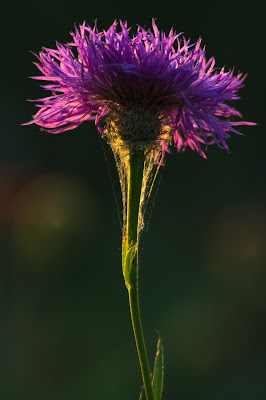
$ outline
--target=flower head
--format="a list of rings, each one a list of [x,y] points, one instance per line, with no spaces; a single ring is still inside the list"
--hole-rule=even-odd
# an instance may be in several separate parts
[[[201,147],[216,143],[222,148],[227,149],[226,139],[230,137],[230,132],[239,133],[233,126],[240,125],[255,125],[254,123],[243,121],[230,121],[228,117],[242,117],[239,112],[225,102],[239,100],[238,92],[246,76],[239,73],[234,77],[234,71],[214,68],[215,58],[205,59],[205,49],[200,46],[201,38],[193,45],[171,29],[168,35],[159,31],[153,19],[153,31],[139,27],[135,36],[131,35],[126,23],[115,21],[107,31],[98,32],[96,25],[92,28],[84,23],[72,33],[73,42],[64,45],[57,43],[57,49],[44,48],[37,57],[40,63],[34,63],[43,75],[32,78],[51,82],[43,88],[52,92],[51,96],[36,100],[39,111],[28,124],[35,123],[51,133],[58,133],[75,128],[87,120],[95,120],[96,126],[103,136],[117,133],[124,142],[159,143],[163,153],[168,150],[169,144],[172,140],[179,151],[184,149],[188,146],[205,156]]]

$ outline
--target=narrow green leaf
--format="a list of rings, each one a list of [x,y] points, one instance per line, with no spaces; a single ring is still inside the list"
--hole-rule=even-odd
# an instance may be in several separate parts
[[[128,290],[131,286],[132,288],[132,283],[131,274],[134,262],[133,264],[133,262],[137,254],[137,245],[133,246],[124,254],[123,271],[125,282]]]
[[[153,392],[154,396],[154,400],[161,400],[162,395],[163,383],[163,375],[164,371],[163,364],[164,360],[163,359],[163,348],[161,344],[160,337],[158,340],[157,346],[157,350],[154,363],[154,367],[152,383]]]
[[[139,400],[143,400],[143,392],[144,394],[143,386],[140,394]]]
[[[127,241],[125,237],[122,242],[122,264],[123,276],[125,273],[124,274],[125,267],[126,256],[127,250]]]

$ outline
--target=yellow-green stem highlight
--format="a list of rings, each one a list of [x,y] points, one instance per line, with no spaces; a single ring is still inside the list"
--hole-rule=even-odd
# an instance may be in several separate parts
[[[128,184],[127,207],[127,217],[126,236],[123,240],[123,269],[129,295],[129,300],[131,317],[138,355],[141,369],[144,387],[147,400],[154,400],[151,381],[151,376],[144,339],[140,315],[138,292],[138,257],[139,221],[140,200],[141,194],[144,167],[145,159],[145,155],[143,151],[137,151],[130,153],[128,169]],[[129,259],[126,254],[131,254]],[[134,251],[128,251],[133,248],[134,246]],[[129,269],[129,271],[125,271],[125,269]]]

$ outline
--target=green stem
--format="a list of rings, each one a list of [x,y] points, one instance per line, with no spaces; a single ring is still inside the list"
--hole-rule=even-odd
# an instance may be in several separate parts
[[[145,344],[142,327],[140,315],[138,291],[138,254],[139,212],[144,166],[145,156],[143,151],[136,151],[131,153],[130,152],[128,170],[128,185],[127,208],[127,217],[126,236],[123,242],[123,270],[129,294],[129,300],[132,324],[135,338],[138,355],[141,369],[144,387],[147,400],[154,400],[152,388],[151,376],[146,349]],[[130,254],[129,261],[126,254]]]

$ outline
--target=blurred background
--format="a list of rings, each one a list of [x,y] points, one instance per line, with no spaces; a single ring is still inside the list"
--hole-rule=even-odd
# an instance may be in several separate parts
[[[135,32],[135,24],[150,28],[152,17],[156,18],[158,27],[168,32],[172,26],[194,42],[200,35],[207,47],[207,57],[215,56],[217,65],[249,73],[237,107],[246,120],[259,123],[259,127],[242,127],[243,137],[234,135],[229,143],[231,154],[214,147],[208,149],[208,161],[189,150],[181,155],[174,151],[167,159],[147,232],[142,235],[140,262],[140,288],[142,316],[151,365],[155,354],[158,331],[165,349],[165,375],[164,400],[207,400],[266,400],[266,211],[265,152],[266,140],[262,117],[265,110],[263,91],[265,55],[262,51],[262,41],[265,37],[265,11],[261,2],[250,2],[242,8],[236,3],[227,4],[208,2],[126,2],[117,0],[96,2],[44,1],[8,2],[2,10],[1,114],[0,159],[0,355],[0,398],[4,400],[137,400],[141,387],[141,380],[129,314],[127,293],[121,271],[121,230],[109,173],[116,179],[114,164],[99,136],[93,122],[86,122],[76,130],[56,135],[45,134],[36,126],[21,127],[36,111],[34,105],[25,101],[45,96],[38,82],[27,79],[38,72],[32,63],[36,59],[29,51],[38,52],[42,46],[54,47],[56,40],[62,43],[70,41],[69,31],[85,20],[92,25],[97,17],[99,30],[107,29],[115,18],[127,19]]]

